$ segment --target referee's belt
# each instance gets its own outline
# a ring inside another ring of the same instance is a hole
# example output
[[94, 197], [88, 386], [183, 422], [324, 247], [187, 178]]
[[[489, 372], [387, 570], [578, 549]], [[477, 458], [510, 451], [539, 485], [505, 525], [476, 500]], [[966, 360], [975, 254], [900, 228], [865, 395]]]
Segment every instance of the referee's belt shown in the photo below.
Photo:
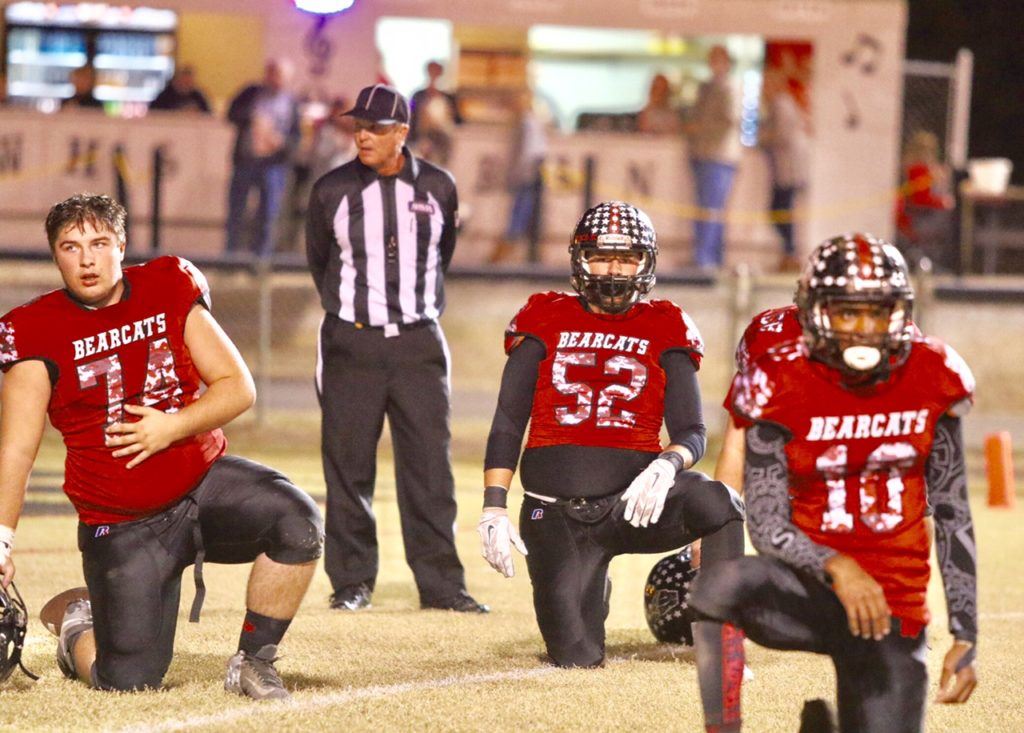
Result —
[[383, 325], [372, 325], [357, 321], [353, 322], [338, 318], [337, 320], [342, 324], [354, 330], [362, 331], [381, 332], [396, 331], [394, 333], [414, 330], [430, 326], [436, 322], [434, 319], [424, 319], [410, 323], [391, 323]]

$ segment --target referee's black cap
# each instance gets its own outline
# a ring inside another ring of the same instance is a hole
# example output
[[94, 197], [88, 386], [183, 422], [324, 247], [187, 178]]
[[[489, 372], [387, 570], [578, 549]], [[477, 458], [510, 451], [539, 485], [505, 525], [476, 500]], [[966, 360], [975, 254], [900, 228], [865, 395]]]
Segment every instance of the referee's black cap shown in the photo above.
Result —
[[393, 123], [409, 124], [409, 105], [404, 96], [393, 87], [382, 84], [376, 84], [364, 88], [359, 92], [355, 106], [344, 115], [369, 121], [388, 124]]

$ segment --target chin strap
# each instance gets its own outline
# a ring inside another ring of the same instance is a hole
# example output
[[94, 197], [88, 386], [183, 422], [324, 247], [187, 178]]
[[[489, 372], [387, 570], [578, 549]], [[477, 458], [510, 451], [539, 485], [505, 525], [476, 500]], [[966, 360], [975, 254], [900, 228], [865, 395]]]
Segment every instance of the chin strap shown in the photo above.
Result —
[[11, 658], [12, 662], [16, 663], [23, 673], [34, 681], [38, 681], [39, 677], [27, 669], [24, 665], [21, 658], [25, 638], [27, 630], [27, 610], [21, 595], [16, 586], [12, 581], [10, 586], [13, 591], [16, 600], [14, 600], [16, 613], [20, 614], [25, 621], [25, 624], [19, 624], [15, 630], [14, 649]]

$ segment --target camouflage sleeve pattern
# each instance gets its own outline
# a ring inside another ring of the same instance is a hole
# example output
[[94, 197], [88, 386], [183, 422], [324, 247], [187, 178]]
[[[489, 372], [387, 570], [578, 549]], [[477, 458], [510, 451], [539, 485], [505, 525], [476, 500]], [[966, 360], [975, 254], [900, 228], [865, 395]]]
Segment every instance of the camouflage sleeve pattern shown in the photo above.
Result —
[[938, 563], [944, 586], [949, 616], [949, 629], [955, 638], [975, 643], [977, 635], [976, 549], [971, 513], [968, 499], [961, 425], [959, 418], [947, 415], [941, 418], [936, 426], [934, 442], [927, 463], [927, 482], [929, 501], [935, 517], [935, 538]]
[[18, 348], [15, 339], [15, 328], [13, 322], [9, 320], [0, 320], [0, 369], [5, 369], [19, 360]]
[[746, 431], [746, 453], [744, 471], [744, 489], [747, 508], [748, 527], [752, 543], [760, 553], [776, 557], [793, 567], [811, 574], [826, 584], [825, 562], [836, 554], [834, 550], [814, 542], [800, 529], [792, 523], [789, 493], [789, 479], [785, 447], [788, 436], [780, 426], [764, 422], [758, 422]]

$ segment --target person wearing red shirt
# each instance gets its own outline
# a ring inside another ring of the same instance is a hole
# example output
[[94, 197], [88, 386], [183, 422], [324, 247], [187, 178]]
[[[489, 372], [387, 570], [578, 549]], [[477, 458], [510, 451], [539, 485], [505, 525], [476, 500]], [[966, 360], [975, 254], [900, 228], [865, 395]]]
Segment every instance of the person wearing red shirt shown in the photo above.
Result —
[[256, 397], [252, 378], [239, 353], [211, 315], [208, 283], [198, 269], [182, 258], [164, 257], [124, 269], [126, 211], [109, 197], [82, 194], [56, 204], [46, 218], [46, 234], [64, 285], [0, 317], [0, 368], [5, 373], [0, 394], [0, 566], [5, 587], [14, 577], [14, 535], [47, 415], [67, 446], [64, 489], [79, 515], [78, 540], [87, 588], [69, 590], [49, 602], [40, 616], [59, 637], [57, 660], [64, 674], [101, 689], [128, 690], [159, 687], [171, 660], [183, 570], [194, 563], [197, 591], [191, 619], [197, 622], [203, 594], [201, 562], [253, 563], [238, 651], [229, 661], [225, 689], [257, 699], [289, 697], [273, 664], [277, 648], [306, 591], [322, 547], [323, 524], [314, 501], [274, 470], [226, 453], [227, 441], [219, 428], [246, 410]]
[[[479, 523], [484, 558], [506, 578], [514, 575], [512, 545], [526, 556], [538, 624], [552, 663], [562, 667], [596, 667], [605, 663], [604, 624], [608, 609], [610, 559], [623, 553], [658, 553], [678, 548], [704, 536], [705, 567], [743, 555], [743, 505], [730, 487], [689, 469], [705, 452], [705, 431], [696, 376], [705, 348], [697, 327], [686, 313], [671, 301], [643, 299], [655, 283], [656, 235], [648, 215], [629, 204], [611, 200], [587, 210], [577, 225], [570, 243], [574, 294], [549, 292], [532, 295], [505, 331], [505, 348], [508, 356], [486, 449], [484, 510]], [[742, 636], [729, 626], [702, 618], [693, 626], [707, 730], [728, 731], [739, 729], [743, 655]], [[508, 516], [506, 499], [529, 421], [530, 427], [520, 471], [525, 494], [519, 521], [521, 539]], [[660, 432], [664, 422], [670, 445], [662, 447]]]
[[947, 596], [953, 645], [945, 656], [938, 702], [964, 702], [977, 684], [974, 665], [977, 626], [975, 545], [968, 502], [960, 421], [973, 400], [974, 380], [962, 358], [937, 338], [923, 337], [911, 322], [913, 295], [904, 259], [893, 245], [861, 233], [829, 238], [814, 251], [798, 285], [796, 306], [803, 337], [774, 345], [738, 372], [729, 407], [732, 419], [745, 433], [744, 486], [751, 540], [761, 555], [723, 563], [718, 573], [698, 575], [691, 590], [689, 605], [707, 616], [736, 624], [755, 642], [775, 649], [796, 649], [830, 655], [836, 668], [840, 731], [923, 731], [927, 679], [927, 590], [931, 541], [927, 517], [934, 513], [937, 554]]

